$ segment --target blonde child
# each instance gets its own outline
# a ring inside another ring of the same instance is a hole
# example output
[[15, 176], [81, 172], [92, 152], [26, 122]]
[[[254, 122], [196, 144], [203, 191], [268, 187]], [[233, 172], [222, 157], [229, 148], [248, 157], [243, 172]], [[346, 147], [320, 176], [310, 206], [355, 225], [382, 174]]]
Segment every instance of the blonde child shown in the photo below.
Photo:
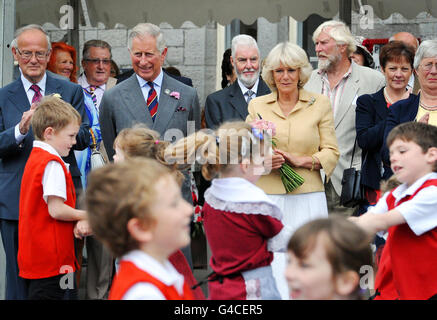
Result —
[[[67, 165], [61, 158], [67, 156], [75, 143], [81, 120], [79, 113], [69, 104], [54, 96], [44, 98], [34, 113], [31, 123], [35, 139], [31, 153], [25, 167], [21, 185], [19, 209], [18, 264], [20, 277], [24, 278], [29, 280], [28, 299], [77, 299], [77, 290], [74, 283], [61, 287], [61, 279], [65, 273], [73, 273], [79, 269], [74, 250], [74, 235], [80, 238], [90, 233], [85, 211], [75, 209], [76, 196], [73, 181]], [[72, 276], [69, 281], [75, 282]]]
[[390, 132], [386, 142], [390, 152], [391, 167], [398, 181], [402, 184], [384, 195], [367, 213], [353, 220], [370, 234], [388, 230], [388, 236], [382, 254], [375, 281], [376, 294], [374, 299], [427, 299], [436, 298], [437, 292], [437, 275], [436, 271], [437, 259], [437, 152], [437, 127], [417, 122], [408, 122], [397, 126]]
[[[169, 142], [160, 140], [160, 136], [158, 132], [150, 129], [143, 125], [137, 125], [132, 128], [125, 128], [119, 133], [114, 141], [114, 147], [115, 153], [114, 157], [114, 162], [121, 162], [134, 157], [143, 157], [153, 159], [170, 168], [182, 183], [184, 183], [189, 174], [185, 175], [181, 173], [178, 169], [185, 169], [189, 166], [178, 166], [175, 164], [170, 165], [165, 161], [164, 154]], [[191, 262], [191, 254], [190, 245], [178, 250], [169, 257], [169, 260], [177, 270], [177, 271], [183, 275], [188, 284], [192, 287], [197, 285], [197, 281], [193, 275], [191, 265], [188, 260]], [[193, 291], [197, 300], [206, 299], [201, 288], [197, 287]], [[182, 193], [183, 198], [190, 203], [192, 203], [191, 190]], [[182, 188], [183, 191], [187, 188]]]
[[205, 201], [202, 213], [205, 232], [212, 254], [210, 265], [214, 272], [208, 279], [209, 299], [216, 300], [243, 299], [280, 299], [270, 264], [273, 258], [273, 250], [284, 250], [290, 234], [285, 232], [281, 220], [282, 214], [279, 208], [271, 202], [265, 193], [254, 184], [264, 171], [262, 148], [264, 144], [262, 134], [253, 134], [251, 125], [244, 122], [230, 122], [222, 125], [216, 133], [210, 134], [201, 131], [180, 140], [168, 149], [167, 157], [176, 161], [194, 159], [203, 164], [202, 173], [207, 180], [212, 180], [212, 185], [205, 193]]
[[190, 243], [189, 228], [192, 211], [192, 206], [182, 198], [179, 184], [174, 173], [166, 167], [150, 159], [133, 158], [119, 163], [110, 164], [90, 173], [86, 195], [86, 206], [89, 217], [90, 224], [96, 236], [108, 247], [115, 257], [120, 257], [120, 268], [114, 279], [109, 296], [110, 300], [179, 300], [194, 299], [193, 295], [183, 276], [175, 269], [168, 259], [173, 252]]
[[360, 268], [368, 266], [364, 270], [372, 270], [372, 251], [370, 245], [370, 239], [365, 232], [342, 216], [333, 215], [328, 218], [314, 220], [305, 224], [294, 233], [288, 244], [288, 251], [289, 259], [285, 274], [289, 286], [291, 299], [300, 300], [326, 300], [349, 299], [359, 299], [363, 298], [360, 287]]

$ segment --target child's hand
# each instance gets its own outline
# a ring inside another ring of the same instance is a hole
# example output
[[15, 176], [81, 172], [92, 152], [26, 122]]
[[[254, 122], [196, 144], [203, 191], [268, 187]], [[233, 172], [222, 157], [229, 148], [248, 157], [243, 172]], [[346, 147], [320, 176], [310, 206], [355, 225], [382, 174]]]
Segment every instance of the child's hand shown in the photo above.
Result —
[[375, 214], [370, 212], [368, 212], [358, 217], [350, 217], [347, 219], [355, 223], [360, 227], [367, 233], [371, 235], [376, 234], [376, 232], [380, 231], [380, 229], [377, 222], [375, 218], [377, 218]]
[[86, 236], [88, 236], [92, 234], [92, 231], [87, 220], [81, 220], [77, 222], [74, 229], [74, 236], [79, 239], [81, 239]]

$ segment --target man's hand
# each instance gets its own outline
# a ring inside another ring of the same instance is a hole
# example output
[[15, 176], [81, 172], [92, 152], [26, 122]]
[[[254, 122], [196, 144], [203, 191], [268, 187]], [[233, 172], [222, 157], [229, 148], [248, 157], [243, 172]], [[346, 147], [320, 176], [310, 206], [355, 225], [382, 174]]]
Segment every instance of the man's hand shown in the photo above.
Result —
[[37, 103], [33, 103], [28, 111], [24, 112], [22, 116], [22, 118], [19, 124], [19, 130], [22, 135], [24, 135], [28, 133], [30, 126], [31, 120], [36, 109], [38, 105]]
[[74, 236], [79, 239], [81, 239], [86, 236], [88, 236], [92, 234], [92, 231], [89, 225], [88, 220], [81, 220], [77, 222], [74, 229]]

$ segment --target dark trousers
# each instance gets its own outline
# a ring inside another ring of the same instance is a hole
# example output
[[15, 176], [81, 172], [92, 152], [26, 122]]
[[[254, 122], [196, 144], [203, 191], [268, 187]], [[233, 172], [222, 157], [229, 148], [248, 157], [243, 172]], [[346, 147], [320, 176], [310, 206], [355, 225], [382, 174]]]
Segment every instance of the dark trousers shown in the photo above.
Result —
[[0, 231], [6, 258], [6, 289], [5, 300], [23, 300], [27, 299], [27, 285], [26, 280], [18, 276], [19, 272], [17, 260], [18, 248], [18, 220], [12, 220], [0, 219]]
[[39, 279], [28, 279], [28, 300], [78, 300], [78, 292], [76, 287], [75, 278], [75, 273], [69, 274], [64, 274], [52, 277]]

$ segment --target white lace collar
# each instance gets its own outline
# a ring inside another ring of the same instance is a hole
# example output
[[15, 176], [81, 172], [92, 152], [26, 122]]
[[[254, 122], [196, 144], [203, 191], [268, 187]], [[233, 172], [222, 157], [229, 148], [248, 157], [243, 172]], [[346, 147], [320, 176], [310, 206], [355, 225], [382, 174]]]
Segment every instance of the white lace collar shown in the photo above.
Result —
[[271, 216], [280, 220], [282, 220], [282, 211], [271, 201], [263, 190], [243, 178], [232, 178], [228, 178], [214, 179], [210, 188], [205, 193], [205, 199], [211, 207], [217, 210], [230, 211], [238, 213], [253, 214], [262, 214]]

